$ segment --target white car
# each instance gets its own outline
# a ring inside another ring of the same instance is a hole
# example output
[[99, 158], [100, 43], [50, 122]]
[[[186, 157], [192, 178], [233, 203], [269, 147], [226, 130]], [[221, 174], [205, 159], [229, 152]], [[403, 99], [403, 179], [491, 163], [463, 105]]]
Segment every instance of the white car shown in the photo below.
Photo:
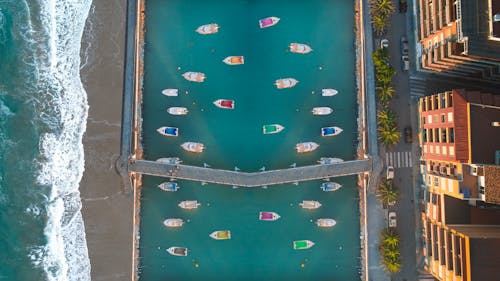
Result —
[[396, 212], [389, 212], [388, 217], [388, 223], [390, 228], [394, 228], [397, 227], [397, 217]]
[[388, 48], [389, 46], [389, 40], [387, 39], [382, 39], [380, 42], [380, 47], [381, 49], [385, 48]]
[[386, 172], [386, 179], [389, 180], [393, 179], [394, 177], [394, 167], [392, 166], [388, 166]]

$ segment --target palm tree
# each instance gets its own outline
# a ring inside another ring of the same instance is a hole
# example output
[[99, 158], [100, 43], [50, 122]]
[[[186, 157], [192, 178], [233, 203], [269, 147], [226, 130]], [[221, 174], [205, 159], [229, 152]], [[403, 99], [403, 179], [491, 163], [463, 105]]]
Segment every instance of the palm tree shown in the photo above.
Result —
[[385, 103], [389, 102], [392, 98], [395, 92], [395, 90], [392, 85], [388, 84], [382, 84], [381, 86], [377, 86], [376, 88], [378, 95], [379, 100], [383, 103]]
[[399, 190], [394, 185], [392, 180], [388, 180], [382, 179], [380, 183], [376, 192], [376, 195], [383, 204], [386, 205], [390, 204], [394, 202], [398, 199], [399, 195]]
[[[401, 137], [397, 127], [395, 124], [388, 124], [381, 126], [379, 124], [378, 131], [378, 138], [380, 142], [386, 145], [393, 145], [398, 143]], [[389, 126], [392, 125], [394, 126]]]
[[377, 14], [390, 15], [390, 14], [395, 12], [395, 8], [392, 0], [372, 0], [371, 3], [372, 12], [373, 14]]
[[386, 28], [388, 23], [387, 17], [384, 15], [375, 14], [373, 15], [372, 16], [372, 20], [373, 28], [376, 34], [379, 36], [385, 33]]
[[396, 117], [395, 113], [391, 109], [385, 108], [383, 109], [378, 111], [377, 114], [377, 122], [380, 128], [381, 127], [388, 126], [388, 127], [392, 127], [396, 125]]
[[390, 228], [389, 229], [385, 229], [383, 233], [382, 234], [382, 245], [390, 249], [395, 249], [398, 247], [399, 243], [399, 235], [394, 229]]
[[384, 262], [383, 264], [385, 269], [389, 272], [392, 273], [396, 273], [400, 271], [401, 271], [401, 262], [399, 258], [398, 259], [392, 260], [383, 260]]

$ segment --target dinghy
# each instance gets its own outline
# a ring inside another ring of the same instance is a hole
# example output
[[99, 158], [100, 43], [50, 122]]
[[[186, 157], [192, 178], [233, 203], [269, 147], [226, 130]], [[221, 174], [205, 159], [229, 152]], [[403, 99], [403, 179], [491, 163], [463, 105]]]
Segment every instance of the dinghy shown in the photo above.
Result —
[[280, 20], [280, 18], [276, 17], [272, 16], [274, 17], [269, 17], [259, 20], [259, 24], [260, 28], [265, 28], [273, 26], [277, 24]]
[[219, 28], [218, 24], [213, 23], [211, 24], [206, 24], [198, 27], [196, 30], [197, 33], [204, 35], [217, 33]]

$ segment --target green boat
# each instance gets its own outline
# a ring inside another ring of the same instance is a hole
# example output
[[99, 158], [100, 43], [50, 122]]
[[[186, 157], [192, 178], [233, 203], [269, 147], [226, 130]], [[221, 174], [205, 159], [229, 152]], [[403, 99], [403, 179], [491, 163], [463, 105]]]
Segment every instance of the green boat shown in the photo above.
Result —
[[263, 128], [263, 133], [266, 134], [273, 134], [281, 132], [284, 128], [285, 127], [279, 124], [271, 124], [269, 125], [264, 125]]
[[315, 243], [309, 240], [298, 240], [293, 242], [293, 248], [296, 250], [308, 249], [315, 245]]

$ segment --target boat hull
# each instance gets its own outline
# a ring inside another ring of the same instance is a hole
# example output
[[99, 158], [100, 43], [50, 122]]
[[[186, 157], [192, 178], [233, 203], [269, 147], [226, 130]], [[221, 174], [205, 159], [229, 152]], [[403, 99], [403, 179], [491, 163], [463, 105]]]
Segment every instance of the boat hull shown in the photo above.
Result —
[[311, 52], [312, 50], [312, 48], [306, 44], [298, 43], [291, 43], [289, 47], [291, 52], [294, 53], [303, 54], [307, 54]]
[[298, 241], [293, 241], [293, 248], [296, 250], [301, 250], [308, 249], [315, 245], [315, 243], [309, 240], [296, 240]]
[[185, 73], [181, 75], [187, 80], [191, 82], [195, 82], [199, 83], [204, 82], [204, 81], [206, 78], [205, 74], [200, 72], [185, 72]]
[[162, 94], [166, 96], [178, 96], [178, 89], [164, 89], [163, 91], [162, 89]]
[[317, 209], [323, 205], [317, 201], [305, 200], [298, 204], [304, 209]]
[[231, 100], [219, 99], [213, 102], [213, 104], [219, 108], [228, 109], [234, 109], [235, 104], [234, 100]]
[[323, 191], [327, 192], [336, 191], [342, 187], [342, 185], [338, 183], [334, 182], [331, 182], [327, 183], [323, 183], [320, 187]]
[[344, 130], [338, 127], [332, 126], [334, 127], [325, 127], [321, 128], [321, 135], [324, 136], [335, 136], [339, 134]]
[[201, 204], [196, 201], [183, 201], [179, 203], [179, 207], [183, 208], [184, 209], [197, 209]]
[[312, 114], [315, 115], [328, 115], [332, 113], [333, 111], [333, 109], [329, 107], [314, 107], [312, 110]]
[[189, 112], [187, 108], [183, 107], [171, 107], [167, 109], [167, 112], [172, 115], [185, 115]]
[[177, 137], [179, 134], [179, 129], [175, 127], [161, 127], [157, 129], [157, 132], [161, 134], [161, 135], [168, 136]]
[[172, 255], [177, 256], [187, 256], [188, 254], [188, 248], [180, 247], [171, 247], [167, 249], [167, 252]]
[[315, 150], [319, 147], [319, 144], [318, 144], [314, 142], [306, 142], [304, 143], [300, 143], [296, 145], [296, 150], [298, 153], [302, 153], [311, 152]]
[[160, 158], [155, 161], [158, 162], [168, 164], [174, 165], [179, 164], [182, 162], [179, 157], [169, 157], [165, 158]]
[[211, 23], [213, 24], [207, 24], [200, 26], [196, 29], [196, 32], [203, 35], [213, 34], [217, 33], [219, 28], [218, 24]]
[[280, 217], [280, 215], [274, 212], [259, 212], [259, 220], [266, 221], [275, 221], [279, 219]]
[[228, 230], [225, 230], [221, 231], [216, 231], [212, 232], [209, 236], [214, 239], [217, 240], [226, 240], [231, 239], [231, 232]]
[[198, 153], [199, 153], [203, 152], [204, 148], [204, 145], [200, 143], [190, 142], [186, 142], [182, 144], [181, 143], [181, 147], [185, 150], [189, 152]]
[[260, 28], [267, 28], [276, 25], [280, 20], [280, 18], [276, 17], [270, 17], [266, 18], [259, 20], [259, 24]]
[[181, 227], [184, 223], [185, 222], [181, 219], [177, 219], [173, 218], [175, 219], [166, 219], [163, 223], [166, 227], [170, 227], [174, 228], [177, 227]]
[[228, 65], [240, 65], [244, 64], [244, 56], [228, 56], [222, 61]]
[[338, 92], [338, 91], [334, 89], [322, 89], [322, 96], [333, 96], [339, 93]]
[[317, 219], [316, 223], [318, 227], [332, 227], [336, 225], [336, 220], [327, 218]]
[[178, 184], [174, 182], [164, 182], [158, 185], [158, 187], [164, 191], [170, 192], [174, 192], [178, 190], [180, 188]]
[[275, 86], [279, 89], [291, 88], [295, 86], [299, 81], [293, 78], [285, 78], [283, 79], [279, 79], [275, 81]]
[[323, 165], [327, 165], [331, 164], [340, 163], [344, 161], [343, 159], [337, 158], [323, 157], [317, 162]]
[[275, 134], [281, 132], [285, 127], [279, 124], [272, 124], [268, 125], [264, 125], [263, 128], [263, 134]]

